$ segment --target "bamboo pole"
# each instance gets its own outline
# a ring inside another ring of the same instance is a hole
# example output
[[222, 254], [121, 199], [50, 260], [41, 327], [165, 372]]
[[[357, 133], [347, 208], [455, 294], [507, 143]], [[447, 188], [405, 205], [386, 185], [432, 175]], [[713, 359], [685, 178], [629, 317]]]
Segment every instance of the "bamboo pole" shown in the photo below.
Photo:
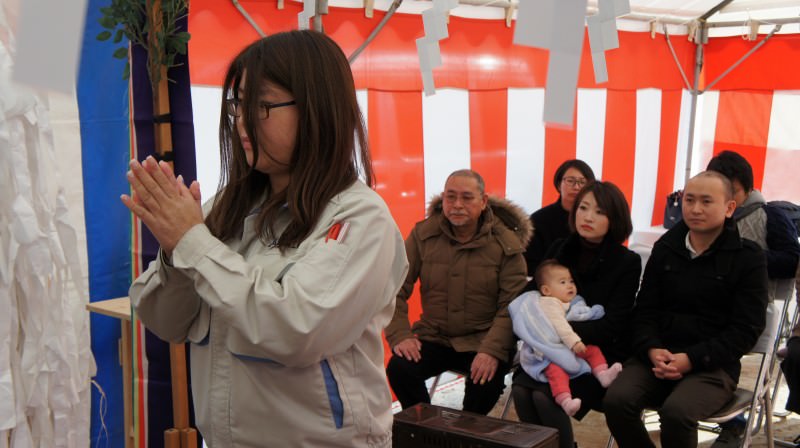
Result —
[[[173, 410], [173, 427], [164, 432], [165, 448], [197, 448], [197, 431], [189, 426], [189, 409], [187, 371], [185, 345], [170, 343], [170, 362]], [[161, 160], [165, 160], [173, 167], [173, 152], [168, 85], [167, 66], [161, 66], [159, 83], [153, 87], [153, 106], [155, 145], [155, 151]], [[151, 26], [148, 45], [148, 56], [151, 63], [159, 57], [158, 48], [155, 44], [155, 37], [163, 28], [163, 17], [161, 11], [161, 0], [148, 1], [148, 16]]]

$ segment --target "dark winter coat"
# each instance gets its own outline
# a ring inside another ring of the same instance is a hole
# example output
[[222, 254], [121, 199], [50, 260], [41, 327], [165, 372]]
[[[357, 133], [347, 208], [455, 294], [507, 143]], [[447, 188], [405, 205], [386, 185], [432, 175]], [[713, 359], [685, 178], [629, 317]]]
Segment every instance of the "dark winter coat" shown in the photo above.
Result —
[[686, 245], [686, 236], [689, 230], [684, 222], [679, 223], [660, 238], [655, 244], [647, 264], [635, 311], [633, 324], [634, 348], [639, 357], [649, 364], [648, 351], [653, 348], [664, 348], [674, 353], [686, 353], [691, 361], [693, 371], [707, 371], [722, 367], [734, 381], [738, 381], [741, 368], [740, 358], [752, 349], [765, 326], [767, 299], [767, 271], [764, 251], [753, 242], [740, 237], [735, 225], [728, 219], [722, 233], [706, 251], [692, 259]]
[[602, 242], [593, 261], [582, 271], [578, 269], [579, 260], [584, 249], [581, 236], [574, 232], [567, 238], [556, 242], [548, 252], [547, 258], [555, 258], [562, 264], [571, 269], [579, 294], [585, 298], [587, 305], [602, 305], [605, 310], [605, 317], [596, 320], [571, 323], [573, 328], [584, 343], [599, 346], [609, 362], [622, 361], [630, 355], [629, 340], [630, 319], [642, 271], [641, 256], [621, 245], [607, 240]]
[[[523, 252], [533, 231], [525, 211], [508, 201], [491, 197], [480, 219], [478, 232], [475, 238], [466, 243], [457, 242], [449, 223], [442, 213], [441, 198], [436, 196], [429, 207], [427, 219], [416, 224], [405, 243], [409, 264], [408, 275], [397, 296], [395, 314], [385, 332], [388, 343], [392, 346], [415, 335], [420, 339], [451, 347], [460, 352], [474, 352], [487, 353], [504, 362], [509, 362], [515, 343], [507, 306], [526, 285], [526, 269]], [[422, 314], [413, 327], [409, 323], [407, 302], [418, 278], [420, 282]]]
[[568, 224], [569, 212], [562, 207], [560, 196], [556, 202], [540, 209], [530, 215], [530, 220], [533, 226], [536, 230], [532, 238], [525, 251], [525, 257], [528, 271], [528, 275], [532, 277], [538, 264], [542, 261], [551, 245], [558, 240], [568, 237], [571, 232]]

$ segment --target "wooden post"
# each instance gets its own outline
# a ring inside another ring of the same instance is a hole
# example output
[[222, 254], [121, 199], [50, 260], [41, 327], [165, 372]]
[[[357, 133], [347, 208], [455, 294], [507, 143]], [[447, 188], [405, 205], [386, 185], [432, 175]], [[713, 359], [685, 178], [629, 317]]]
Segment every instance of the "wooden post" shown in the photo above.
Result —
[[[161, 66], [159, 74], [160, 75], [158, 84], [152, 86], [155, 141], [155, 150], [162, 159], [168, 160], [172, 166], [172, 147], [171, 124], [169, 118], [170, 111], [167, 72], [167, 66]], [[155, 0], [147, 5], [152, 8], [148, 14], [151, 25], [151, 31], [148, 37], [149, 42], [148, 57], [152, 67], [160, 57], [155, 37], [163, 28], [163, 17], [161, 11], [161, 0]]]
[[[195, 429], [189, 426], [189, 407], [186, 357], [184, 344], [170, 344], [170, 357], [171, 379], [173, 406], [173, 428], [166, 430], [164, 436], [165, 448], [197, 448], [197, 434]], [[159, 156], [161, 160], [166, 160], [173, 167], [173, 152], [167, 71], [169, 67], [161, 66], [159, 83], [153, 86], [153, 107], [155, 142], [155, 151]], [[161, 57], [155, 42], [155, 35], [163, 29], [163, 17], [161, 11], [161, 0], [154, 0], [152, 3], [148, 2], [148, 18], [151, 24], [148, 47], [148, 57], [151, 63]]]
[[[123, 386], [123, 400], [124, 410], [123, 417], [125, 431], [124, 435], [125, 445], [126, 448], [133, 448], [135, 439], [134, 427], [133, 423], [132, 394], [133, 375], [132, 368], [132, 341], [131, 343], [132, 327], [130, 318], [121, 320], [120, 359], [120, 364], [122, 368]], [[127, 312], [130, 313], [130, 305], [128, 305]]]

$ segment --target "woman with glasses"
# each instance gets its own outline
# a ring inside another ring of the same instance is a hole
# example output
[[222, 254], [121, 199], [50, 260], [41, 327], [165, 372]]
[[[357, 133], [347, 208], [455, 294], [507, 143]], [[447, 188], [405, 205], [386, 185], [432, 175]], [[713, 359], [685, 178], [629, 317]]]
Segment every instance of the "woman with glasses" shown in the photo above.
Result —
[[403, 239], [383, 200], [370, 188], [374, 182], [361, 113], [356, 98], [353, 78], [347, 59], [333, 40], [314, 31], [294, 31], [263, 38], [244, 49], [229, 66], [223, 86], [220, 133], [222, 181], [217, 193], [201, 210], [198, 183], [187, 188], [164, 163], [132, 161], [129, 179], [135, 195], [121, 199], [148, 226], [161, 245], [159, 256], [129, 289], [138, 317], [160, 338], [175, 342], [190, 342], [193, 398], [199, 430], [210, 447], [308, 446], [343, 447], [391, 447], [391, 397], [385, 373], [382, 332], [394, 313], [394, 298], [408, 271]]
[[534, 227], [534, 235], [526, 250], [525, 255], [528, 271], [528, 276], [532, 277], [539, 263], [543, 260], [550, 245], [556, 240], [567, 237], [570, 232], [568, 221], [569, 214], [577, 194], [586, 183], [596, 179], [590, 166], [581, 160], [574, 159], [563, 162], [556, 171], [554, 177], [554, 184], [560, 196], [557, 201], [534, 212], [530, 217]]
[[[627, 345], [630, 315], [638, 288], [641, 271], [640, 256], [622, 245], [633, 230], [628, 203], [620, 189], [610, 182], [589, 182], [577, 193], [568, 218], [568, 224], [572, 232], [569, 236], [552, 244], [546, 255], [570, 269], [577, 288], [589, 306], [600, 305], [604, 307], [605, 314], [601, 319], [569, 323], [584, 344], [597, 345], [605, 355], [609, 365], [626, 360], [631, 351]], [[560, 448], [573, 448], [574, 442], [570, 418], [553, 399], [548, 384], [536, 381], [521, 369], [517, 369], [514, 376], [512, 390], [515, 406], [520, 420], [559, 429]], [[579, 421], [591, 409], [600, 410], [605, 390], [594, 376], [587, 374], [570, 379], [570, 388], [574, 397], [581, 399], [581, 407], [574, 416]]]

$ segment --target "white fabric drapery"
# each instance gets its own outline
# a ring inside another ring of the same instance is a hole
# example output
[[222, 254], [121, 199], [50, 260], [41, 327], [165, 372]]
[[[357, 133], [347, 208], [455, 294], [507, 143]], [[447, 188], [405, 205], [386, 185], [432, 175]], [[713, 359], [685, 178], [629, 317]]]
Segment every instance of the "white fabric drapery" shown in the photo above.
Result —
[[10, 78], [13, 61], [13, 36], [0, 43], [0, 311], [0, 448], [57, 447], [80, 448], [89, 446], [90, 381], [96, 370], [90, 348], [89, 316], [85, 306], [88, 301], [88, 293], [78, 255], [76, 232], [69, 216], [64, 189], [60, 180], [46, 101], [33, 92], [13, 83]]

